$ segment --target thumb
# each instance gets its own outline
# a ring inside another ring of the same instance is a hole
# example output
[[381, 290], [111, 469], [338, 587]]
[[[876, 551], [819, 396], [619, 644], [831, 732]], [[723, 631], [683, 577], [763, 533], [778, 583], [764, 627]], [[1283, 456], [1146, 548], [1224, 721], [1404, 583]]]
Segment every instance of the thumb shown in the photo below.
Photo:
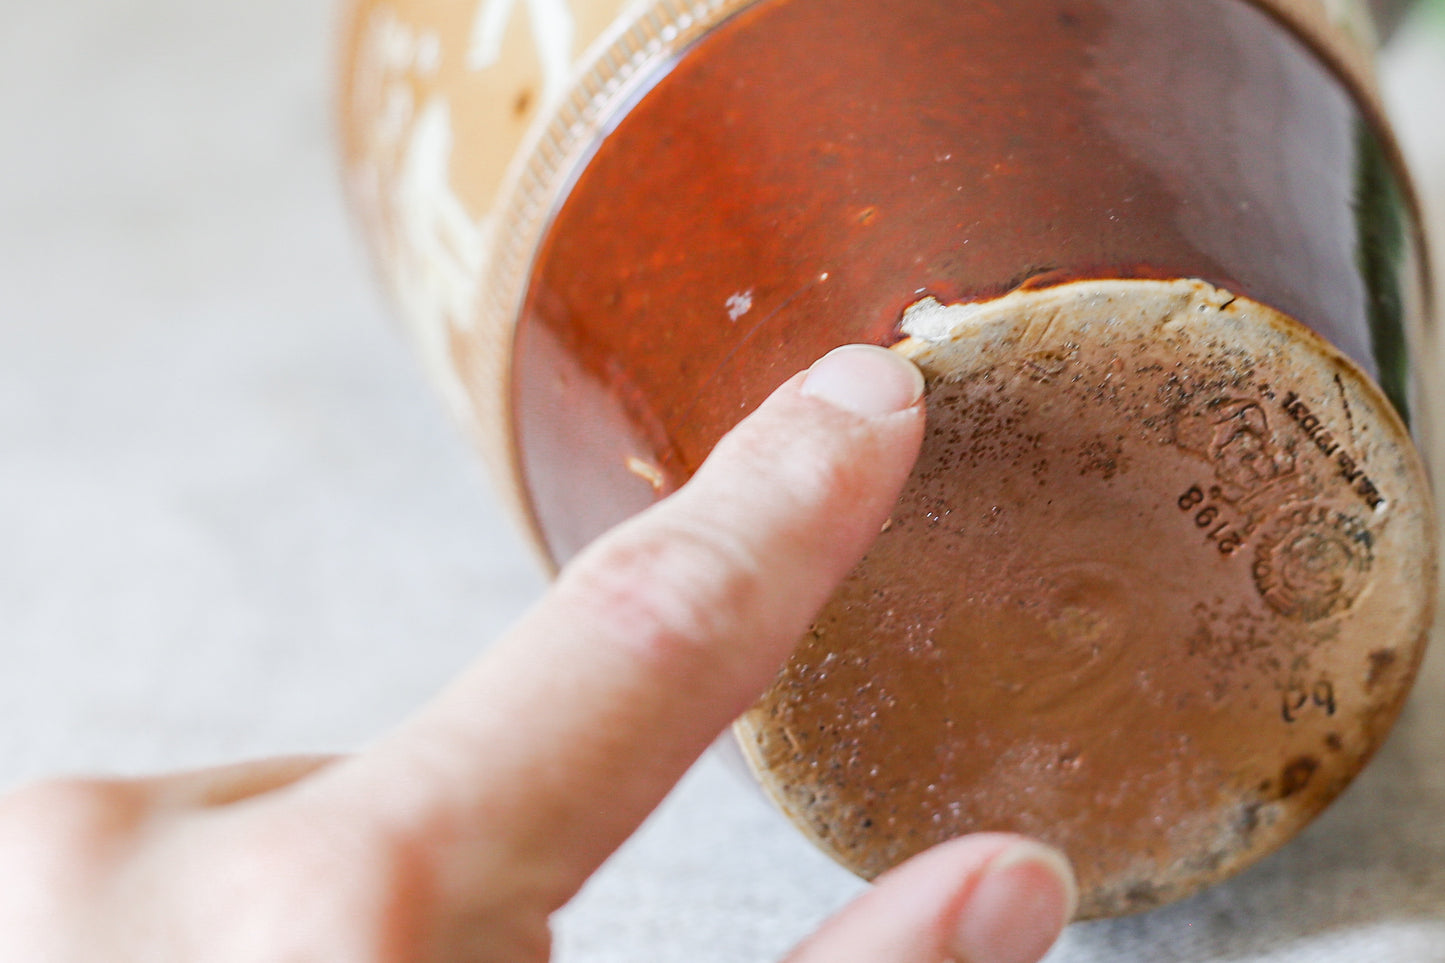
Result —
[[946, 842], [912, 859], [879, 878], [874, 888], [844, 909], [786, 960], [792, 963], [1037, 963], [1050, 948], [1077, 908], [1077, 889], [1070, 866], [1062, 853], [1031, 840], [1004, 834], [979, 834]]

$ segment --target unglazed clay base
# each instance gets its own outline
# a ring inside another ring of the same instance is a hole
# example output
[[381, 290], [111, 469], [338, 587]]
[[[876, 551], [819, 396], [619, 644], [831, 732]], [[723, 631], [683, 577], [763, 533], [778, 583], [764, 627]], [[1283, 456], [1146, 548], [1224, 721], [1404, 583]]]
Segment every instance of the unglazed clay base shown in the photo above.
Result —
[[737, 723], [737, 736], [766, 791], [810, 837], [847, 867], [869, 878], [933, 844], [968, 831], [1009, 830], [1035, 835], [1066, 850], [1082, 883], [1081, 917], [1123, 914], [1177, 899], [1236, 871], [1281, 844], [1342, 790], [1381, 741], [1408, 691], [1430, 622], [1435, 570], [1430, 500], [1419, 459], [1402, 423], [1373, 383], [1332, 347], [1283, 314], [1196, 281], [1089, 281], [948, 308], [926, 299], [908, 311], [901, 350], [928, 376], [929, 427], [921, 459], [890, 522], [766, 696]]

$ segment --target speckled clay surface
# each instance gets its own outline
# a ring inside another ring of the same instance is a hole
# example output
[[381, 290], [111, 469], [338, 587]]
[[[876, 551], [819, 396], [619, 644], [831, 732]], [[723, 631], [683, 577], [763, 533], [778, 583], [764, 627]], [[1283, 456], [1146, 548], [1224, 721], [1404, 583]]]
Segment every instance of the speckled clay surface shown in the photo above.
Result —
[[[293, 752], [350, 750], [368, 743], [443, 685], [543, 588], [534, 563], [418, 369], [409, 346], [376, 294], [340, 201], [328, 121], [332, 5], [275, 0], [200, 8], [188, 0], [10, 5], [0, 40], [0, 137], [7, 177], [0, 179], [0, 466], [0, 639], [7, 669], [0, 677], [0, 779], [7, 785], [50, 772], [145, 772]], [[1235, 878], [1158, 912], [1073, 926], [1049, 963], [1440, 963], [1445, 913], [1445, 647], [1434, 646], [1392, 736], [1351, 788], [1291, 843]], [[758, 963], [776, 959], [867, 886], [825, 856], [707, 757], [641, 832], [555, 921], [559, 963]], [[1445, 228], [1445, 128], [1437, 120], [1445, 77], [1445, 31], [1420, 20], [1386, 58], [1386, 90], [1436, 231]], [[526, 29], [526, 3], [516, 2], [511, 27]]]
[[1343, 356], [1287, 317], [1201, 282], [1088, 281], [948, 309], [929, 299], [909, 312], [899, 346], [927, 373], [930, 430], [917, 468], [879, 541], [826, 608], [774, 688], [738, 724], [738, 736], [769, 792], [818, 844], [856, 872], [871, 877], [924, 848], [965, 831], [1006, 829], [1043, 837], [1068, 851], [1082, 882], [1082, 916], [1115, 915], [1169, 902], [1240, 869], [1286, 840], [1343, 788], [1379, 744], [1410, 688], [1431, 618], [1435, 564], [1429, 491], [1413, 444], [1382, 393]]

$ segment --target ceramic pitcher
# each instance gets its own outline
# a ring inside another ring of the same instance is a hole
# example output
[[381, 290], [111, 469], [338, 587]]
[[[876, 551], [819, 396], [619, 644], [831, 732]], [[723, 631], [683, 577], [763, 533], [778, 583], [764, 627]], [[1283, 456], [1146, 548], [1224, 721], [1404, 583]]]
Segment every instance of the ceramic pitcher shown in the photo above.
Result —
[[959, 832], [1012, 829], [1060, 845], [1078, 868], [1084, 917], [1132, 912], [1179, 898], [1238, 870], [1286, 841], [1342, 789], [1379, 745], [1409, 689], [1431, 621], [1436, 559], [1429, 494], [1414, 439], [1429, 302], [1420, 220], [1372, 79], [1373, 25], [1361, 4], [1304, 0], [352, 0], [346, 15], [339, 100], [346, 184], [389, 291], [453, 411], [476, 439], [501, 492], [550, 564], [561, 565], [601, 531], [682, 485], [723, 433], [782, 381], [840, 343], [873, 342], [907, 353], [927, 374], [929, 427], [922, 457], [888, 525], [734, 735], [765, 793], [822, 849], [867, 878]]

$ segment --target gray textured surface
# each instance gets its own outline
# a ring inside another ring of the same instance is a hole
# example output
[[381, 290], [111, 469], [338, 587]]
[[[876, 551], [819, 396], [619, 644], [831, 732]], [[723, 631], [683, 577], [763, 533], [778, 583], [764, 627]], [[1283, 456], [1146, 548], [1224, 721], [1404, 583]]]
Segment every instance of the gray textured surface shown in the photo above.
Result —
[[[435, 690], [542, 588], [532, 561], [483, 488], [480, 471], [443, 417], [383, 309], [347, 227], [335, 185], [326, 104], [328, 5], [269, 0], [240, 5], [64, 0], [7, 6], [0, 35], [0, 654], [0, 785], [65, 769], [129, 773], [275, 752], [344, 749], [362, 744]], [[1445, 960], [1445, 656], [1438, 649], [1395, 737], [1361, 780], [1294, 844], [1236, 880], [1159, 914], [1071, 929], [1055, 963], [1113, 960], [1426, 963]], [[730, 963], [773, 959], [860, 887], [796, 836], [715, 762], [706, 761], [559, 922], [562, 961], [679, 960]], [[1387, 64], [1393, 102], [1435, 223], [1445, 229], [1445, 26], [1405, 36]]]

